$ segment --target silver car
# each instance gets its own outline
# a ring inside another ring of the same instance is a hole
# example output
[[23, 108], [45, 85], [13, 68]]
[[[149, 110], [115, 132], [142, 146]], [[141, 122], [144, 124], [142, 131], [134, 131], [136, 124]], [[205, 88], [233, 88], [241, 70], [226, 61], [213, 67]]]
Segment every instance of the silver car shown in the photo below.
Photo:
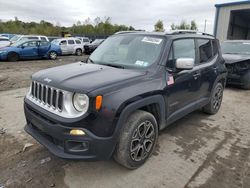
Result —
[[55, 44], [60, 46], [63, 56], [64, 55], [74, 54], [79, 56], [82, 55], [83, 51], [83, 43], [78, 38], [68, 37], [70, 38], [66, 38], [56, 39], [52, 41], [52, 44]]

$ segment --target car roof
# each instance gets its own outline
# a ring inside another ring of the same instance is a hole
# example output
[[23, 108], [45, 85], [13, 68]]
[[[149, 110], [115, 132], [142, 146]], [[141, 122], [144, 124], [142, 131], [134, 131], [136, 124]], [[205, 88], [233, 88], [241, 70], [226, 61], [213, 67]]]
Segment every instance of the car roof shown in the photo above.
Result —
[[10, 39], [8, 37], [2, 36], [0, 34], [0, 38], [3, 39]]
[[75, 37], [66, 37], [64, 38], [59, 38], [55, 40], [79, 40], [79, 38]]
[[223, 42], [233, 42], [231, 43], [236, 42], [234, 43], [239, 42], [246, 43], [250, 43], [250, 40], [227, 40]]
[[216, 38], [212, 35], [207, 33], [197, 31], [189, 30], [171, 30], [173, 31], [163, 32], [156, 32], [138, 31], [123, 31], [115, 33], [115, 35], [123, 35], [127, 34], [138, 35], [146, 35], [157, 36], [161, 36], [175, 39], [180, 38], [187, 38], [192, 37], [197, 38], [214, 39]]

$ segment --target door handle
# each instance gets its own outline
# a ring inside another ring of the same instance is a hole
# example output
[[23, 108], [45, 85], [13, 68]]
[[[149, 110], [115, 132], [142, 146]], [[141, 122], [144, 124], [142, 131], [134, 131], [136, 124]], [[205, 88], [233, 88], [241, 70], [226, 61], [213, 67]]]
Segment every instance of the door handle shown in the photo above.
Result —
[[199, 72], [195, 72], [193, 75], [193, 76], [195, 80], [202, 74]]

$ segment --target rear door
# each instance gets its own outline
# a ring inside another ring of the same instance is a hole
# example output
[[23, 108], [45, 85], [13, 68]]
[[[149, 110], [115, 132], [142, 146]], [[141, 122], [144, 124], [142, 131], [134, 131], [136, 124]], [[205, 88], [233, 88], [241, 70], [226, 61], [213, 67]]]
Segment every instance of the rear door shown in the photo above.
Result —
[[69, 53], [72, 54], [74, 53], [75, 45], [75, 41], [72, 39], [68, 39], [68, 44], [67, 48]]
[[[217, 77], [218, 72], [216, 62], [217, 62], [218, 54], [218, 50], [217, 45], [215, 40], [203, 39], [196, 39], [196, 40], [198, 55], [197, 67], [200, 69], [201, 73], [201, 88], [199, 92], [199, 98], [201, 98], [205, 100], [206, 98], [210, 97], [211, 91], [212, 91], [213, 85]], [[214, 53], [213, 50], [213, 45], [214, 47]]]
[[21, 48], [20, 52], [19, 56], [20, 54], [20, 57], [25, 58], [36, 58], [38, 55], [38, 42], [36, 41], [31, 41], [24, 43]]
[[180, 113], [184, 114], [183, 111], [189, 111], [191, 107], [195, 104], [199, 97], [197, 94], [200, 90], [201, 82], [200, 70], [196, 67], [191, 70], [176, 70], [175, 65], [177, 58], [192, 58], [196, 61], [197, 58], [195, 45], [195, 41], [192, 37], [188, 39], [179, 39], [174, 41], [171, 48], [171, 53], [168, 59], [167, 66], [169, 76], [173, 76], [174, 83], [168, 86], [166, 90], [168, 94], [168, 109], [169, 115], [172, 114], [172, 115]]
[[45, 41], [41, 41], [39, 44], [38, 51], [38, 55], [41, 57], [45, 56], [49, 50], [50, 48], [50, 42]]

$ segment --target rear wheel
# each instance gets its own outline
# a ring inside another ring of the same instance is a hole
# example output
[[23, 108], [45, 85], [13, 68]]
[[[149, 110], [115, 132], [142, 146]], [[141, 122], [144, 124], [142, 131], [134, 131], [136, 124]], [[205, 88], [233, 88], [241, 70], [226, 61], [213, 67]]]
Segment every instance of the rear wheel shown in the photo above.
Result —
[[8, 61], [14, 62], [19, 60], [19, 55], [18, 54], [14, 52], [10, 52], [7, 56]]
[[82, 54], [82, 50], [80, 49], [76, 49], [76, 54], [77, 56], [81, 56]]
[[117, 146], [114, 156], [114, 159], [120, 164], [130, 169], [134, 169], [139, 167], [144, 164], [147, 160], [152, 154], [156, 144], [158, 137], [158, 128], [156, 120], [152, 114], [145, 111], [137, 110], [129, 117], [121, 133]]
[[248, 72], [247, 71], [243, 77], [243, 84], [242, 88], [248, 90], [250, 90], [250, 69]]
[[212, 115], [217, 113], [219, 110], [222, 102], [223, 96], [223, 92], [224, 88], [222, 84], [222, 83], [218, 82], [220, 83], [217, 83], [213, 91], [210, 101], [203, 109], [204, 112]]
[[57, 59], [57, 53], [55, 51], [51, 51], [49, 54], [49, 58], [53, 60]]

